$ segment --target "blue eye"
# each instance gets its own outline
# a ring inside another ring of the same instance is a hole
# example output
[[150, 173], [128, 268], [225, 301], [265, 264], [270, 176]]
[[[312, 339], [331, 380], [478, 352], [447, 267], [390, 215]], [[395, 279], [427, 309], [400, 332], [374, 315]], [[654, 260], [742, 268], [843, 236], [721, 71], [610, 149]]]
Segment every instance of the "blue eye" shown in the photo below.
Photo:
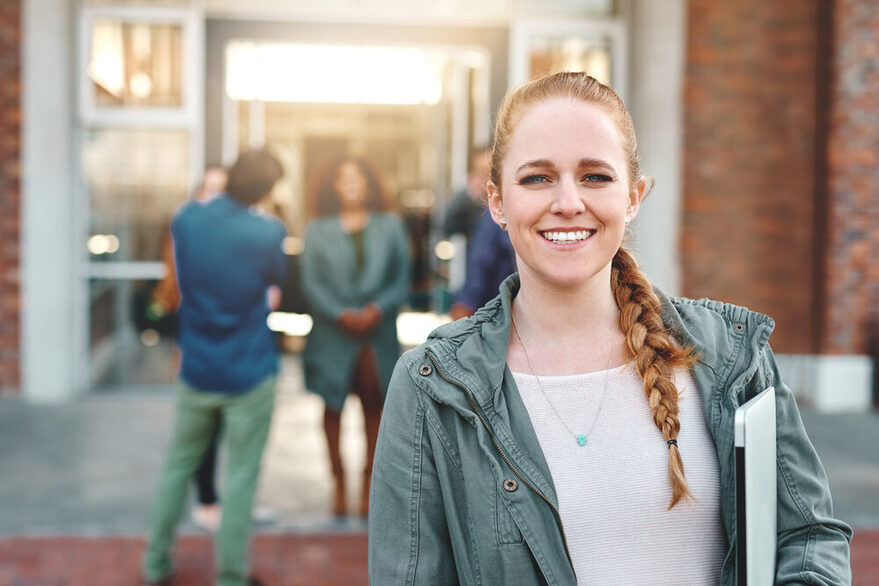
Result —
[[610, 176], [603, 174], [594, 173], [592, 174], [588, 174], [583, 177], [584, 181], [591, 183], [601, 183], [610, 182], [613, 180]]
[[530, 175], [523, 178], [518, 182], [521, 184], [527, 184], [544, 183], [549, 181], [548, 177], [544, 175]]

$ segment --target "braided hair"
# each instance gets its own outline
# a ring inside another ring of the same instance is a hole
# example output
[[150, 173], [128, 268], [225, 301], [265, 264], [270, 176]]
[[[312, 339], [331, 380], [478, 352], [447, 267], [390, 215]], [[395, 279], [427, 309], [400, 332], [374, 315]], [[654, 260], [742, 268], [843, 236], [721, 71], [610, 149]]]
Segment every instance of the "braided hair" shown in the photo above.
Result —
[[620, 329], [625, 332], [627, 348], [633, 358], [633, 362], [643, 382], [643, 389], [652, 411], [654, 422], [668, 444], [669, 452], [668, 466], [669, 478], [672, 487], [671, 508], [685, 497], [692, 497], [686, 482], [682, 460], [676, 441], [680, 428], [678, 399], [679, 394], [672, 377], [672, 368], [692, 363], [696, 359], [691, 349], [682, 348], [667, 330], [661, 318], [660, 301], [634, 259], [624, 248], [619, 248], [612, 262], [611, 285], [615, 300], [620, 310], [619, 319]]

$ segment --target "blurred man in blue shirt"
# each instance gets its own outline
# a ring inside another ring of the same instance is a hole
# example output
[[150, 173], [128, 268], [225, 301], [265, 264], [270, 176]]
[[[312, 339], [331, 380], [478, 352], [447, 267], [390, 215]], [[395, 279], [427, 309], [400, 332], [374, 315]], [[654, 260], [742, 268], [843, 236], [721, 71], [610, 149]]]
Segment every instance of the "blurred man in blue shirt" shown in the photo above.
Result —
[[287, 265], [281, 245], [287, 233], [282, 222], [251, 207], [268, 195], [284, 171], [276, 158], [264, 149], [243, 153], [229, 172], [226, 192], [205, 202], [189, 201], [176, 214], [171, 227], [181, 302], [178, 310], [181, 357], [180, 386], [174, 436], [162, 475], [151, 519], [149, 545], [144, 558], [144, 579], [149, 584], [169, 584], [171, 577], [171, 548], [187, 494], [187, 485], [221, 420], [226, 454], [222, 522], [216, 538], [217, 585], [240, 586], [259, 583], [248, 575], [247, 552], [249, 545], [252, 504], [274, 404], [274, 385], [280, 357], [275, 337], [267, 325], [269, 289], [282, 283]]

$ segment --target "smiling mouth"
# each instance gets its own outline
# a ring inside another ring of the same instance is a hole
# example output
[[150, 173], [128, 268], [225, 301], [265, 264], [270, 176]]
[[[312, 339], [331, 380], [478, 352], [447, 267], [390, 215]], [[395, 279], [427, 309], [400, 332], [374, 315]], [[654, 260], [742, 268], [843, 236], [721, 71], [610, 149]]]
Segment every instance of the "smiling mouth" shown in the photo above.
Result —
[[545, 239], [553, 243], [564, 244], [577, 243], [586, 240], [595, 233], [595, 230], [578, 230], [574, 231], [540, 231], [539, 234]]

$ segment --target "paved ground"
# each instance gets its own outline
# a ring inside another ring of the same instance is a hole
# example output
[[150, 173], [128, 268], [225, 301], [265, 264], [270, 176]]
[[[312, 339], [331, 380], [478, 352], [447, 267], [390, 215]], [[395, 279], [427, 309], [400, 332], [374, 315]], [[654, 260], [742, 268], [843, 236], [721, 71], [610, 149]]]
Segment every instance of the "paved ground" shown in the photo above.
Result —
[[[173, 392], [167, 389], [93, 394], [65, 405], [36, 407], [10, 401], [0, 401], [0, 586], [135, 584], [145, 522], [167, 441], [173, 409]], [[254, 552], [254, 571], [272, 584], [365, 584], [365, 521], [355, 517], [339, 521], [329, 514], [330, 477], [320, 428], [321, 400], [302, 391], [300, 364], [295, 357], [287, 356], [258, 496], [259, 503], [276, 509], [279, 522], [258, 528]], [[805, 425], [826, 466], [834, 496], [836, 515], [857, 528], [852, 550], [856, 584], [879, 584], [879, 415], [819, 415], [803, 407]], [[182, 571], [178, 585], [201, 586], [211, 562], [210, 539], [186, 521], [176, 559]], [[343, 451], [349, 474], [350, 503], [354, 507], [363, 465], [362, 423], [356, 399], [351, 399], [343, 414]]]
[[[127, 537], [81, 538], [58, 537], [54, 538], [0, 538], [0, 586], [132, 586], [137, 584], [140, 556], [145, 545], [143, 538]], [[366, 585], [367, 545], [366, 535], [356, 534], [308, 535], [258, 535], [254, 540], [252, 551], [252, 573], [272, 586], [349, 586]], [[212, 550], [210, 537], [189, 535], [180, 539], [175, 550], [175, 565], [177, 572], [172, 586], [210, 586]], [[879, 531], [860, 531], [851, 545], [854, 582], [855, 586], [871, 586], [879, 584]]]
[[[22, 538], [0, 539], [0, 586], [134, 586], [138, 584], [140, 556], [146, 544], [142, 538], [127, 537], [81, 538], [57, 537], [53, 538]], [[314, 535], [258, 535], [253, 542], [251, 563], [254, 575], [272, 586], [349, 586], [366, 585], [367, 547], [365, 533], [352, 534]], [[213, 573], [212, 543], [209, 537], [188, 535], [178, 540], [174, 555], [175, 574], [172, 586], [211, 586]]]

